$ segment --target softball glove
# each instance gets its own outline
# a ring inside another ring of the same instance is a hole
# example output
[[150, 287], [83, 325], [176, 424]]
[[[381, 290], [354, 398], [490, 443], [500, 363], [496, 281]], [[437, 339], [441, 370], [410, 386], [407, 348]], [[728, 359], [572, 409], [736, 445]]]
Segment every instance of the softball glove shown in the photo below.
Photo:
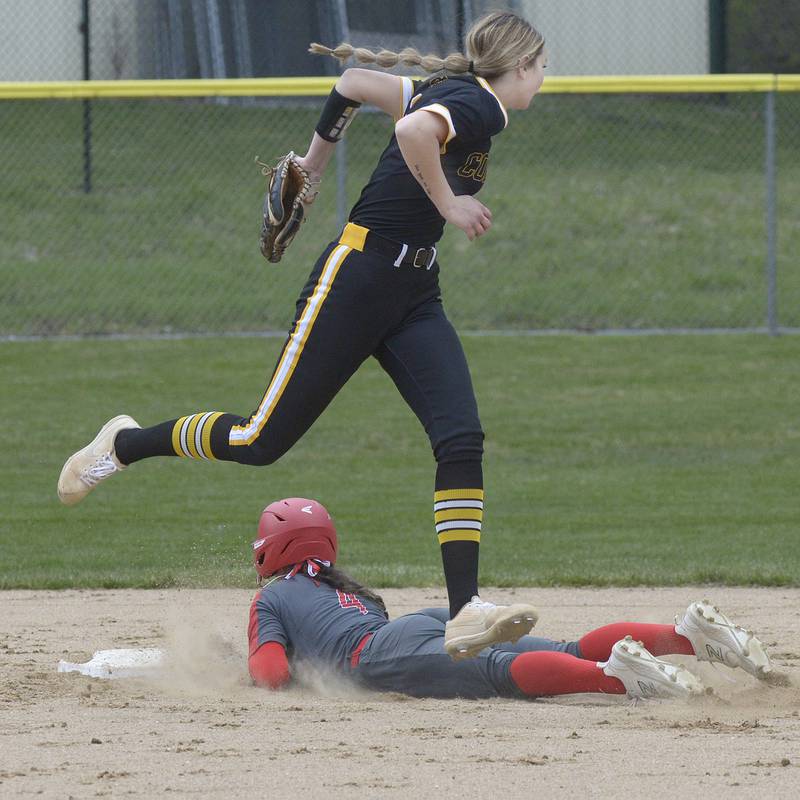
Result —
[[263, 213], [260, 240], [260, 249], [263, 256], [271, 263], [277, 263], [297, 233], [304, 219], [304, 201], [308, 202], [307, 197], [311, 188], [311, 179], [308, 172], [300, 165], [293, 151], [279, 159], [274, 168], [255, 159], [262, 169], [262, 173], [267, 179], [267, 190], [263, 205]]

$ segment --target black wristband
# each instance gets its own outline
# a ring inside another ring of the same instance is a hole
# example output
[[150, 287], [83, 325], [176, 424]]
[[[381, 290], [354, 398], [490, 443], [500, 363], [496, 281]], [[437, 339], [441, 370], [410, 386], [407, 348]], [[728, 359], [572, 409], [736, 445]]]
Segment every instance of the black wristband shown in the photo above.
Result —
[[343, 136], [347, 128], [362, 104], [342, 96], [334, 87], [327, 99], [322, 111], [320, 119], [315, 129], [322, 138], [330, 142], [338, 142]]

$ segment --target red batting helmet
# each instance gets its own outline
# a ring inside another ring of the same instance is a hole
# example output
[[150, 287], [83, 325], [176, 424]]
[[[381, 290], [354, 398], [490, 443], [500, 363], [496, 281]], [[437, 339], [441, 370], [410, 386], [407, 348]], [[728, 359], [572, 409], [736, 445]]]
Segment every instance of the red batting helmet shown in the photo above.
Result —
[[270, 503], [261, 514], [257, 540], [253, 542], [253, 557], [256, 570], [261, 579], [273, 574], [282, 568], [300, 563], [309, 558], [315, 558], [335, 563], [338, 547], [336, 531], [333, 521], [325, 508], [318, 501], [302, 498], [289, 498]]

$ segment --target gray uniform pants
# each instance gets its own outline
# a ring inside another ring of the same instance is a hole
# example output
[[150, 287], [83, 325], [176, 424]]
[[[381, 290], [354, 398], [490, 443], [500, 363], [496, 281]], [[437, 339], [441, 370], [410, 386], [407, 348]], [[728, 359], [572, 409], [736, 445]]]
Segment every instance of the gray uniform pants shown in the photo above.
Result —
[[525, 697], [510, 676], [511, 661], [520, 653], [535, 651], [560, 651], [581, 658], [577, 642], [560, 642], [526, 635], [515, 643], [506, 643], [486, 648], [475, 658], [454, 662], [443, 648], [445, 624], [449, 617], [448, 609], [431, 608], [400, 617], [378, 630], [362, 650], [358, 665], [351, 674], [364, 687], [378, 691], [392, 691], [419, 697], [454, 698]]

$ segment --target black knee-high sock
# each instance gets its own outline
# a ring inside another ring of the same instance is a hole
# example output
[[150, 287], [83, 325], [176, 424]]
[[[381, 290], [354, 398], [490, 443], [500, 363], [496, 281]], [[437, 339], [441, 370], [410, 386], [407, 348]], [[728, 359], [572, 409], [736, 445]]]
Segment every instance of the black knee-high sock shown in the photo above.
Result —
[[115, 440], [115, 455], [121, 463], [127, 465], [146, 458], [156, 456], [179, 456], [189, 458], [215, 460], [231, 460], [228, 442], [228, 434], [232, 425], [241, 423], [242, 417], [220, 412], [200, 412], [145, 428], [126, 429], [119, 432]]
[[455, 616], [464, 604], [478, 593], [479, 546], [483, 511], [483, 483], [481, 462], [476, 460], [440, 463], [437, 467], [434, 501], [434, 514], [437, 533], [441, 548], [444, 574], [448, 593], [451, 617]]

